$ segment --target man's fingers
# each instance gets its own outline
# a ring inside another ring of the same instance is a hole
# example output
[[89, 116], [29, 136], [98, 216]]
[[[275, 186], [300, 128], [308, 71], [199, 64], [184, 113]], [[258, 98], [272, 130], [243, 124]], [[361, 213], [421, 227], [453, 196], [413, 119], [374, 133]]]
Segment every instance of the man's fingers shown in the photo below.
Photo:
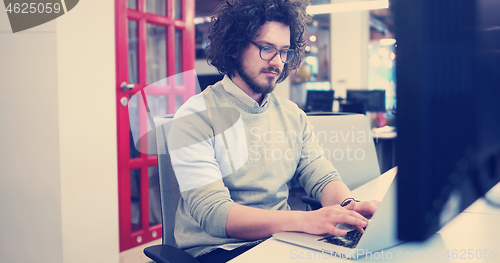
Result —
[[360, 227], [362, 228], [367, 226], [368, 222], [365, 218], [360, 215], [356, 213], [357, 215], [358, 216], [353, 216], [345, 214], [346, 215], [339, 215], [336, 221], [336, 223], [342, 224], [346, 224], [351, 225], [355, 227]]
[[371, 203], [365, 203], [363, 209], [362, 207], [362, 212], [368, 212], [373, 215], [375, 212], [377, 208], [378, 207]]
[[358, 219], [365, 222], [368, 222], [368, 219], [356, 211], [349, 211], [349, 215], [354, 218]]
[[333, 211], [331, 211], [332, 220], [338, 223], [342, 223], [353, 224], [348, 222], [347, 221], [347, 220], [356, 219], [358, 220], [367, 222], [368, 220], [363, 216], [359, 213], [357, 211], [339, 207], [339, 208]]
[[360, 227], [362, 228], [367, 226], [368, 225], [368, 221], [365, 218], [361, 219], [354, 218], [350, 218], [346, 223], [352, 225], [356, 227]]
[[364, 233], [364, 229], [361, 227], [356, 226], [356, 230], [360, 233]]
[[314, 234], [321, 234], [328, 233], [334, 235], [343, 236], [347, 234], [347, 230], [335, 227], [339, 224], [345, 224], [353, 226], [358, 231], [362, 233], [364, 232], [363, 230], [368, 224], [368, 220], [356, 211], [347, 209], [344, 207], [337, 206], [322, 207], [322, 209], [309, 212], [318, 215], [311, 218], [315, 221], [317, 218], [319, 224], [309, 230], [305, 231], [306, 232]]
[[353, 210], [355, 206], [355, 201], [351, 200], [346, 206], [343, 207], [348, 210]]
[[344, 236], [348, 233], [346, 232], [348, 231], [340, 229], [335, 227], [333, 227], [329, 234], [337, 236]]
[[374, 214], [377, 209], [380, 202], [375, 200], [371, 200], [373, 201], [369, 201], [357, 203], [354, 209], [354, 211], [355, 211], [361, 214], [365, 215], [369, 212], [372, 216]]

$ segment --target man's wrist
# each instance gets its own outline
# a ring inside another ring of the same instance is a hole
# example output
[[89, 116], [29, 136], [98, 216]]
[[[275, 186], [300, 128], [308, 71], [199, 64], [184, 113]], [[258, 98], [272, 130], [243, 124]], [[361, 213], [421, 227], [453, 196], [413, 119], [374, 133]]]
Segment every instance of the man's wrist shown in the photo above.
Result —
[[280, 223], [281, 229], [281, 231], [305, 232], [304, 222], [308, 222], [307, 217], [307, 213], [309, 212], [301, 211], [286, 211], [284, 212], [289, 214], [290, 215], [286, 217], [289, 219], [281, 224]]

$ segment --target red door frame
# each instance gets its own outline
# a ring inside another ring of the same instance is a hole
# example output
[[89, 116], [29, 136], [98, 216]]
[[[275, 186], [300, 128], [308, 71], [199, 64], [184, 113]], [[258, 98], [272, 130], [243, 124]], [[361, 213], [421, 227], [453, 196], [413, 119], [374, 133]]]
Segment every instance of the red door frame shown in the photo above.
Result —
[[[120, 252], [162, 237], [162, 231], [161, 224], [150, 226], [149, 221], [148, 178], [147, 167], [157, 166], [157, 157], [142, 153], [136, 158], [130, 159], [130, 129], [128, 107], [122, 105], [120, 100], [124, 97], [128, 99], [133, 94], [147, 86], [146, 79], [146, 24], [149, 23], [167, 27], [167, 76], [175, 75], [175, 46], [174, 35], [176, 29], [182, 30], [182, 55], [183, 59], [182, 68], [183, 72], [194, 69], [195, 53], [194, 40], [195, 36], [194, 23], [194, 15], [195, 5], [194, 0], [182, 0], [182, 20], [173, 19], [174, 0], [167, 0], [167, 16], [158, 15], [145, 12], [145, 0], [137, 0], [137, 10], [127, 9], [126, 0], [115, 0], [116, 81], [116, 88], [118, 159], [119, 224], [120, 240]], [[136, 20], [138, 24], [138, 67], [139, 83], [135, 84], [133, 89], [123, 91], [120, 87], [121, 83], [128, 82], [128, 33], [127, 28], [128, 20]], [[131, 193], [130, 170], [141, 169], [140, 182], [141, 217], [142, 229], [138, 231], [132, 232], [131, 215]], [[168, 113], [175, 113], [175, 96], [184, 96], [184, 101], [194, 94], [194, 90], [187, 90], [174, 87], [168, 87], [163, 94], [168, 95]], [[145, 110], [141, 115], [146, 115]]]

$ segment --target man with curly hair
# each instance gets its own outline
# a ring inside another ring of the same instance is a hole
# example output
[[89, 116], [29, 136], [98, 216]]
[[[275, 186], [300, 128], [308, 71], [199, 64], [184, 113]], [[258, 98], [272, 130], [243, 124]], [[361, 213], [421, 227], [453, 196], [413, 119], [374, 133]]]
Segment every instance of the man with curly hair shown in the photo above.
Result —
[[[212, 17], [209, 44], [206, 51], [209, 62], [225, 75], [224, 79], [189, 99], [177, 112], [175, 118], [209, 111], [202, 124], [209, 123], [208, 133], [214, 133], [186, 147], [173, 147], [177, 142], [192, 139], [197, 129], [202, 130], [201, 124], [187, 125], [169, 134], [168, 145], [173, 167], [178, 181], [182, 196], [177, 209], [175, 224], [175, 239], [178, 246], [194, 256], [201, 262], [224, 262], [242, 253], [274, 233], [284, 231], [295, 231], [317, 234], [345, 235], [347, 231], [336, 228], [337, 223], [345, 223], [353, 225], [361, 232], [369, 221], [360, 214], [369, 213], [373, 214], [379, 204], [375, 201], [357, 202], [341, 202], [354, 199], [352, 194], [330, 162], [326, 160], [304, 112], [290, 101], [276, 96], [272, 93], [277, 83], [286, 79], [291, 70], [298, 68], [303, 58], [305, 42], [304, 32], [310, 19], [305, 10], [308, 2], [297, 0], [228, 0]], [[313, 211], [291, 211], [287, 202], [288, 194], [287, 183], [295, 176], [308, 194], [322, 203], [323, 208]], [[213, 108], [234, 110], [239, 118], [230, 129], [217, 133], [217, 117]]]

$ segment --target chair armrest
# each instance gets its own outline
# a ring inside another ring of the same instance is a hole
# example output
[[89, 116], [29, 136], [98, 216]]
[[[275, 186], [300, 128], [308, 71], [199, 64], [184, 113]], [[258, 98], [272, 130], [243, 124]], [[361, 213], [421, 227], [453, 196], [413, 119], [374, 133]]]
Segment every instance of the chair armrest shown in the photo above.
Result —
[[302, 196], [301, 199], [302, 202], [309, 205], [311, 209], [312, 210], [316, 210], [322, 208], [322, 206], [320, 202], [315, 199], [312, 198], [307, 196]]
[[144, 254], [150, 258], [157, 263], [199, 263], [199, 261], [185, 251], [169, 245], [154, 245], [156, 246], [151, 246], [144, 249]]

